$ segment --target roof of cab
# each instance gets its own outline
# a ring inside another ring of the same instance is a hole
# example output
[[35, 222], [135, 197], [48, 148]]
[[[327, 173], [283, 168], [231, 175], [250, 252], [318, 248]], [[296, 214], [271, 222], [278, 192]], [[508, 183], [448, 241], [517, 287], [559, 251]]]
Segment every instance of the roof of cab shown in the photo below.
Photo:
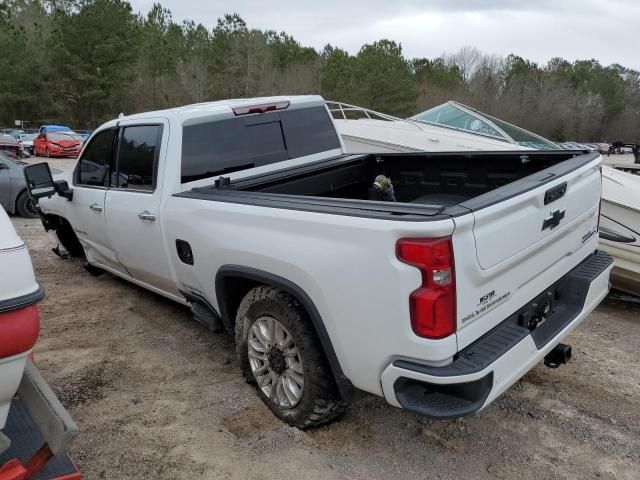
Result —
[[166, 117], [177, 115], [183, 120], [194, 117], [206, 116], [218, 113], [230, 113], [234, 107], [250, 105], [256, 105], [275, 102], [288, 101], [293, 105], [298, 104], [324, 104], [324, 99], [318, 95], [294, 95], [290, 96], [279, 96], [246, 98], [230, 99], [201, 103], [193, 104], [161, 110], [139, 113], [120, 117], [112, 122], [150, 118]]

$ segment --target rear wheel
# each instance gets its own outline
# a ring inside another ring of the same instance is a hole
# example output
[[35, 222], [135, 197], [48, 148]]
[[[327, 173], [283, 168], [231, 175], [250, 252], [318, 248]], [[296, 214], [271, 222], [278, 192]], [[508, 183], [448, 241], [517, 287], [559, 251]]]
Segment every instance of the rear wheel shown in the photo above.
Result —
[[18, 196], [16, 200], [16, 213], [22, 217], [29, 218], [37, 218], [38, 214], [36, 209], [35, 204], [29, 195], [27, 191], [22, 191]]
[[326, 359], [306, 313], [295, 299], [282, 290], [267, 286], [253, 288], [242, 300], [236, 319], [236, 342], [242, 370], [248, 382], [255, 385], [259, 396], [275, 415], [290, 425], [303, 429], [329, 422], [341, 414], [346, 406], [339, 394]]

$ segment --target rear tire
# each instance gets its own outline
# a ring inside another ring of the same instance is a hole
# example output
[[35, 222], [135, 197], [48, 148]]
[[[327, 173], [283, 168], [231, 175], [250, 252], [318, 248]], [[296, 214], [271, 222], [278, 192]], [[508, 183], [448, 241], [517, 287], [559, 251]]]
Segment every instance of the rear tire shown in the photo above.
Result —
[[17, 196], [15, 210], [18, 215], [25, 218], [37, 218], [38, 214], [33, 201], [30, 197], [27, 191], [23, 191]]
[[295, 298], [275, 287], [261, 286], [250, 290], [243, 299], [237, 313], [235, 330], [237, 350], [242, 370], [247, 382], [255, 385], [259, 396], [277, 417], [292, 426], [304, 429], [330, 422], [343, 413], [347, 405], [340, 396], [328, 364], [307, 314]]

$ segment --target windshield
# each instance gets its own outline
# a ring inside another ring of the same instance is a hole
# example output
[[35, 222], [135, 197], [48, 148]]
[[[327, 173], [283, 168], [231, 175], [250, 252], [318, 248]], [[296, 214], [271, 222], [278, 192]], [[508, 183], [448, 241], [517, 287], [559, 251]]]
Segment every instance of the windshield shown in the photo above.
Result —
[[409, 119], [462, 130], [471, 133], [483, 135], [516, 144], [530, 149], [555, 150], [560, 149], [557, 145], [550, 141], [533, 133], [494, 117], [475, 110], [471, 112], [453, 102], [448, 102], [411, 117]]
[[501, 129], [508, 135], [518, 144], [525, 147], [533, 149], [550, 150], [556, 150], [560, 148], [559, 146], [537, 135], [498, 119], [487, 115], [495, 125]]
[[83, 137], [75, 134], [65, 133], [48, 133], [47, 135], [49, 140], [54, 141], [65, 140], [69, 141], [78, 140]]
[[22, 136], [22, 141], [31, 141], [38, 135], [36, 134], [27, 134]]
[[488, 123], [472, 114], [465, 111], [450, 103], [446, 103], [411, 117], [409, 119], [453, 128], [466, 131], [471, 133], [489, 136], [500, 140], [509, 141], [502, 134]]
[[0, 140], [1, 142], [10, 143], [15, 144], [13, 143], [18, 143], [16, 139], [12, 136], [11, 135], [1, 134], [0, 136]]

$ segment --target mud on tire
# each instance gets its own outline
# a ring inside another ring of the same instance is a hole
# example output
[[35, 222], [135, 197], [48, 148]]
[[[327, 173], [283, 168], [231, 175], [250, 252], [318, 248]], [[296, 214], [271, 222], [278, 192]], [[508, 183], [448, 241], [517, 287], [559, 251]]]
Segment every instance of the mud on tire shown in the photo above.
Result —
[[[259, 396], [275, 415], [289, 425], [304, 429], [330, 422], [339, 416], [346, 409], [346, 404], [340, 396], [318, 338], [305, 311], [295, 298], [278, 288], [267, 286], [259, 286], [248, 292], [243, 299], [238, 309], [235, 327], [236, 346], [239, 360], [244, 376], [248, 383], [255, 385]], [[275, 318], [291, 336], [297, 350], [304, 373], [304, 384], [298, 404], [287, 408], [282, 406], [265, 394], [258, 385], [250, 365], [248, 339], [251, 328], [257, 320], [266, 317]]]

